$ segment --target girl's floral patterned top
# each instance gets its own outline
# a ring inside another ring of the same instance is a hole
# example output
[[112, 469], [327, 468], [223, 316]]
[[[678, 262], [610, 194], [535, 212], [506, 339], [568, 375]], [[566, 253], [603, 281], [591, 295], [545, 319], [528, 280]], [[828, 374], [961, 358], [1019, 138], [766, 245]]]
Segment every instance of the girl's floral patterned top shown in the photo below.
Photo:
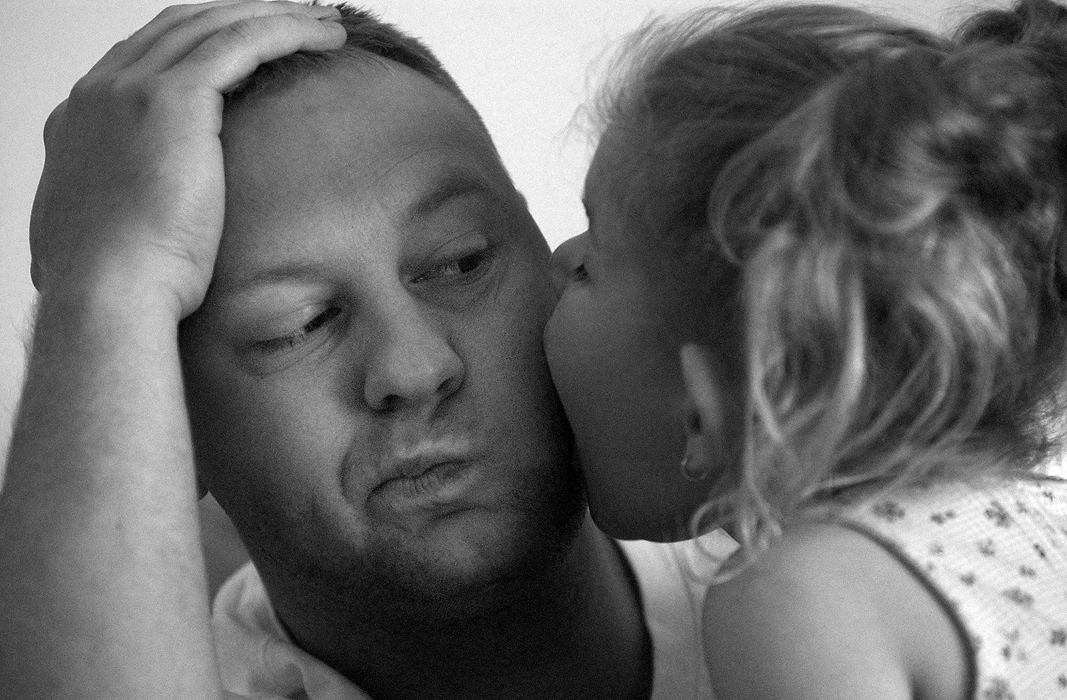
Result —
[[835, 519], [874, 538], [904, 562], [940, 597], [971, 645], [974, 672], [974, 698], [981, 700], [1067, 698], [1067, 481], [1051, 477], [1007, 480], [1002, 477], [973, 483], [939, 482], [862, 499], [855, 496]]

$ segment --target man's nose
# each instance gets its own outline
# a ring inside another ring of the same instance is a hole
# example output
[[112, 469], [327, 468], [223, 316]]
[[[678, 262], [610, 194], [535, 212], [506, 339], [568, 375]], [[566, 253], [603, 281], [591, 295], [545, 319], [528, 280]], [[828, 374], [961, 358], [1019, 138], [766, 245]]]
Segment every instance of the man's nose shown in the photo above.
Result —
[[365, 401], [370, 408], [377, 411], [416, 410], [428, 406], [432, 407], [455, 392], [463, 384], [465, 373], [464, 364], [449, 340], [446, 326], [424, 310], [413, 299], [405, 304], [390, 309], [391, 313], [377, 324], [367, 357], [363, 392]]
[[556, 248], [551, 255], [550, 268], [550, 275], [554, 290], [557, 298], [561, 296], [568, 281], [577, 266], [581, 261], [581, 247], [585, 234], [579, 234], [565, 241]]

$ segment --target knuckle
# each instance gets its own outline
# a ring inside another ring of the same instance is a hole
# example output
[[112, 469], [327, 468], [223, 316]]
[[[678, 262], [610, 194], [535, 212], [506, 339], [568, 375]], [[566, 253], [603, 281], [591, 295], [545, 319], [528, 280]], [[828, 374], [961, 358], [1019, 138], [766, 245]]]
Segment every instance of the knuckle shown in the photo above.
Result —
[[68, 99], [69, 103], [79, 109], [104, 101], [110, 101], [120, 98], [122, 94], [122, 82], [116, 75], [87, 75], [74, 84]]
[[130, 49], [132, 44], [130, 36], [115, 43], [110, 52], [120, 53]]
[[288, 33], [298, 35], [306, 35], [310, 32], [317, 32], [322, 30], [326, 25], [306, 13], [286, 13], [271, 18], [278, 30], [283, 33]]
[[68, 102], [76, 107], [80, 107], [96, 103], [102, 100], [107, 101], [121, 98], [125, 88], [125, 82], [119, 74], [97, 74], [89, 73], [75, 83], [68, 98]]
[[[93, 115], [111, 114], [115, 119], [128, 119], [130, 125], [147, 114], [171, 109], [183, 100], [183, 92], [172, 80], [161, 74], [133, 78], [120, 74], [112, 74], [89, 81], [72, 91], [69, 102], [74, 108], [75, 119]], [[56, 108], [59, 114], [53, 114], [56, 120], [60, 120], [68, 108], [65, 103]], [[46, 121], [46, 134], [49, 127]]]
[[66, 111], [68, 101], [64, 99], [48, 116], [44, 125], [43, 135], [46, 143], [50, 142], [58, 130]]
[[156, 15], [156, 19], [163, 20], [177, 19], [187, 14], [189, 10], [188, 6], [178, 5], [172, 5], [163, 9]]
[[161, 76], [153, 76], [121, 88], [125, 101], [130, 109], [136, 114], [163, 112], [167, 111], [180, 104], [183, 99], [181, 91], [173, 82]]
[[85, 75], [74, 83], [67, 101], [78, 102], [95, 92], [98, 86], [99, 80], [91, 75]]
[[253, 43], [256, 33], [254, 20], [247, 18], [242, 18], [228, 25], [224, 31], [227, 38], [240, 43]]

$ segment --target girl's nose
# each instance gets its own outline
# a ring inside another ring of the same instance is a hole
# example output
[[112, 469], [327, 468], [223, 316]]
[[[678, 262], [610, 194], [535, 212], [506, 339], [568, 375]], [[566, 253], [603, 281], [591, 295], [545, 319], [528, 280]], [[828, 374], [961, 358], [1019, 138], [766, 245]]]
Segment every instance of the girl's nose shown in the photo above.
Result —
[[581, 263], [584, 241], [587, 234], [583, 233], [570, 238], [558, 246], [551, 255], [550, 274], [554, 290], [557, 297], [561, 296], [576, 267]]

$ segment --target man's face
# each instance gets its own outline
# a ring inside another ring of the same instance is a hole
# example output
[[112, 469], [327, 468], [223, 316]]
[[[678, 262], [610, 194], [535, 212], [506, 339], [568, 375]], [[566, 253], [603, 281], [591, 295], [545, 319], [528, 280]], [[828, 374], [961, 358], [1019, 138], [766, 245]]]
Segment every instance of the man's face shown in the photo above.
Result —
[[568, 543], [583, 512], [575, 477], [569, 467], [570, 438], [541, 354], [541, 331], [555, 301], [547, 275], [548, 248], [502, 169], [485, 133], [457, 98], [405, 67], [344, 63], [278, 92], [254, 97], [227, 113], [223, 134], [227, 181], [226, 222], [213, 282], [203, 307], [182, 326], [183, 355], [199, 466], [207, 485], [234, 520], [269, 585], [292, 585], [359, 595], [369, 604], [405, 604], [406, 594], [446, 598], [539, 563]]

